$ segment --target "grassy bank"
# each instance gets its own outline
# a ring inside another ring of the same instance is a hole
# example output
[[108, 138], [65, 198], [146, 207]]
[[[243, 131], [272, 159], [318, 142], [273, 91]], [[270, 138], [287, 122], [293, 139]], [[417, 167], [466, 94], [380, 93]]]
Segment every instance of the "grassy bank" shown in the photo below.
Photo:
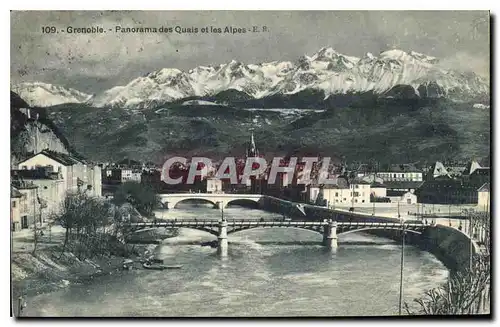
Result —
[[35, 255], [29, 252], [13, 253], [11, 259], [12, 297], [13, 307], [13, 311], [17, 316], [18, 308], [18, 299], [21, 295], [29, 303], [29, 298], [40, 294], [47, 293], [63, 289], [73, 284], [82, 284], [100, 276], [114, 274], [123, 269], [123, 261], [127, 258], [138, 261], [143, 256], [149, 253], [157, 245], [134, 245], [134, 249], [128, 257], [114, 255], [99, 257], [90, 259], [80, 260], [71, 252], [67, 252], [61, 253], [61, 248], [58, 246], [47, 249], [40, 250]]
[[71, 251], [71, 247], [67, 247], [66, 251], [62, 252], [62, 247], [64, 236], [64, 228], [52, 229], [51, 235], [46, 231], [44, 236], [38, 242], [37, 251], [33, 255], [33, 233], [28, 230], [13, 234], [12, 241], [11, 268], [12, 292], [12, 313], [17, 316], [18, 308], [18, 299], [21, 295], [29, 305], [29, 299], [35, 296], [64, 289], [71, 285], [88, 283], [98, 276], [119, 274], [123, 267], [123, 261], [128, 258], [138, 262], [143, 258], [151, 255], [154, 249], [161, 240], [174, 236], [177, 231], [146, 231], [133, 236], [134, 244], [113, 244], [113, 251], [104, 255], [97, 255], [87, 259], [80, 259]]

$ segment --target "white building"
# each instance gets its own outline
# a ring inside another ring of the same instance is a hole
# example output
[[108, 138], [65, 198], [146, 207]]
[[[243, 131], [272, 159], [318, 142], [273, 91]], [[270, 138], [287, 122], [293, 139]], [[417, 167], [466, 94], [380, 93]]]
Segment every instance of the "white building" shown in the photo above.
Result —
[[347, 205], [354, 206], [357, 204], [361, 204], [370, 203], [370, 184], [360, 181], [355, 183], [349, 184], [343, 183], [331, 184], [327, 184], [322, 187], [320, 192], [322, 196], [327, 202], [328, 206], [342, 205], [347, 206]]
[[122, 183], [131, 181], [140, 183], [141, 181], [142, 171], [136, 169], [128, 168], [122, 168], [121, 171], [121, 181]]
[[418, 204], [417, 197], [414, 193], [410, 192], [405, 192], [404, 194], [398, 195], [388, 196], [392, 203], [408, 204]]
[[485, 184], [481, 186], [478, 190], [478, 210], [480, 211], [489, 212], [490, 210], [490, 183], [485, 183]]
[[40, 194], [46, 194], [49, 200], [48, 203], [53, 203], [54, 208], [59, 205], [56, 200], [62, 201], [67, 192], [85, 191], [94, 196], [101, 196], [102, 192], [102, 180], [100, 167], [89, 164], [71, 155], [45, 150], [22, 161], [18, 164], [19, 171], [40, 171], [40, 173], [26, 174], [33, 177], [26, 177], [40, 187]]
[[379, 170], [375, 170], [370, 169], [365, 165], [361, 165], [358, 169], [356, 174], [358, 178], [373, 174], [384, 181], [412, 181], [416, 182], [423, 181], [423, 172], [411, 164], [404, 164], [400, 165], [391, 165], [386, 169]]
[[222, 180], [217, 178], [207, 178], [207, 193], [221, 193], [222, 191]]
[[87, 190], [88, 180], [87, 164], [81, 160], [71, 155], [45, 150], [18, 163], [18, 169], [23, 170], [34, 170], [38, 168], [43, 168], [49, 172], [58, 172], [66, 184], [64, 189], [67, 191], [77, 191], [79, 188], [83, 190]]

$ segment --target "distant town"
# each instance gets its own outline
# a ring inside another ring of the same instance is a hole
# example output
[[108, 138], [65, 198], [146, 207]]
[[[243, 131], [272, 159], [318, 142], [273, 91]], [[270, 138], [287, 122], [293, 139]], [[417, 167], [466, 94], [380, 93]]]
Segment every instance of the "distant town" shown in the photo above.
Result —
[[[297, 180], [305, 171], [300, 169], [302, 163], [296, 163], [299, 168], [292, 178], [284, 173], [279, 173], [275, 184], [266, 183], [267, 176], [253, 176], [242, 183], [235, 185], [226, 180], [215, 177], [216, 167], [199, 167], [200, 172], [193, 184], [168, 185], [161, 180], [161, 166], [150, 162], [141, 162], [127, 159], [117, 162], [93, 162], [74, 155], [47, 150], [43, 150], [20, 161], [11, 171], [11, 203], [12, 231], [30, 228], [34, 223], [43, 224], [53, 212], [58, 210], [67, 192], [81, 191], [97, 197], [111, 198], [119, 185], [129, 182], [139, 183], [150, 187], [157, 193], [240, 193], [263, 194], [291, 201], [333, 208], [345, 208], [352, 211], [362, 210], [374, 213], [380, 207], [394, 206], [402, 207], [410, 205], [417, 210], [405, 212], [405, 216], [430, 217], [451, 215], [451, 206], [464, 205], [483, 212], [490, 212], [490, 167], [485, 167], [475, 160], [457, 163], [437, 162], [430, 165], [421, 165], [413, 163], [397, 163], [386, 165], [374, 163], [349, 163], [333, 164], [327, 178], [335, 180], [333, 184], [318, 184], [319, 172], [315, 165], [309, 173], [311, 182], [306, 185], [298, 184]], [[246, 158], [260, 156], [253, 135], [247, 150], [237, 164], [240, 174]], [[185, 165], [179, 163], [170, 168], [170, 177], [186, 180], [190, 164]], [[449, 213], [439, 209], [435, 209], [434, 205], [450, 205]]]

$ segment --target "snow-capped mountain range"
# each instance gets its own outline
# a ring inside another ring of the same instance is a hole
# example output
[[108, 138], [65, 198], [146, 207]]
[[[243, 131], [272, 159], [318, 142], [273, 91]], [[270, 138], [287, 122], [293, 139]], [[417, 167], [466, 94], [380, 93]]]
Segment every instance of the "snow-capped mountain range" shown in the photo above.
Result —
[[188, 97], [214, 95], [224, 90], [233, 89], [244, 92], [256, 99], [275, 94], [292, 94], [308, 89], [324, 90], [326, 98], [331, 94], [372, 91], [379, 94], [385, 94], [397, 85], [408, 85], [413, 87], [417, 96], [448, 96], [470, 97], [489, 94], [489, 82], [475, 74], [441, 69], [437, 58], [414, 52], [407, 53], [401, 50], [390, 50], [381, 53], [378, 57], [368, 53], [361, 58], [343, 55], [330, 48], [323, 48], [311, 56], [302, 56], [296, 62], [278, 61], [256, 64], [246, 64], [234, 61], [216, 66], [200, 66], [188, 71], [183, 71], [173, 68], [165, 68], [135, 79], [123, 86], [114, 87], [94, 96], [90, 96], [78, 91], [41, 83], [23, 83], [12, 88], [29, 103], [44, 106], [70, 102], [85, 103], [98, 107], [148, 108], [159, 104]]
[[11, 86], [11, 90], [16, 93], [31, 106], [45, 107], [68, 103], [84, 103], [88, 101], [92, 98], [92, 95], [86, 94], [77, 90], [60, 86], [39, 82], [34, 82], [30, 83], [26, 82]]

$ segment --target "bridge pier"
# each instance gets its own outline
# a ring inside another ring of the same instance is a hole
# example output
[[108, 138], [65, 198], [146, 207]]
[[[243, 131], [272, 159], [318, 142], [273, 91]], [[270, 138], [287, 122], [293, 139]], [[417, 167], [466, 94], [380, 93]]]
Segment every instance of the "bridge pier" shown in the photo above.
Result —
[[333, 252], [336, 252], [338, 247], [337, 228], [337, 222], [332, 220], [329, 220], [328, 224], [324, 226], [323, 241], [323, 245], [325, 246]]
[[214, 209], [223, 209], [223, 202], [219, 201], [214, 204]]
[[227, 228], [227, 221], [222, 219], [219, 223], [218, 247], [217, 251], [219, 256], [222, 257], [227, 257], [228, 253], [228, 249]]
[[167, 201], [166, 200], [163, 204], [163, 208], [166, 209], [171, 209], [169, 206], [169, 202]]

